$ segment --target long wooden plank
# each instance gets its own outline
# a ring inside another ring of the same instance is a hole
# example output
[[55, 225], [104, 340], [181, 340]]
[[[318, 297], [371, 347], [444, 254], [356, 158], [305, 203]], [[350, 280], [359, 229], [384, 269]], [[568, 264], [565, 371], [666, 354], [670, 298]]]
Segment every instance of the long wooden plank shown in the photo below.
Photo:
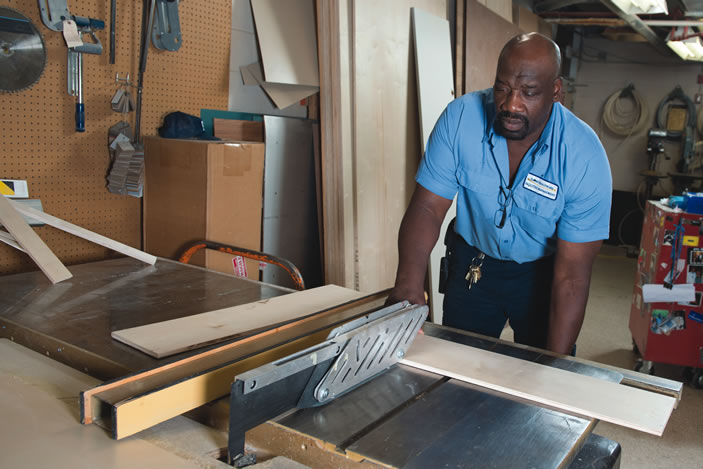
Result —
[[675, 404], [674, 398], [601, 380], [591, 377], [514, 358], [424, 335], [418, 335], [401, 363], [526, 399], [571, 413], [598, 419], [655, 435], [661, 436]]
[[125, 437], [228, 394], [234, 375], [268, 362], [291, 354], [321, 341], [327, 337], [329, 330], [344, 322], [368, 313], [383, 305], [388, 292], [380, 292], [327, 310], [276, 329], [268, 330], [242, 340], [220, 346], [199, 354], [149, 370], [140, 372], [102, 384], [81, 393], [81, 422], [87, 424], [96, 422], [109, 428], [115, 438]]
[[315, 21], [314, 0], [288, 0], [284, 1], [268, 0], [253, 0], [251, 3], [264, 70], [264, 77], [267, 82], [296, 85], [319, 86], [317, 47], [315, 32]]
[[[426, 149], [431, 132], [444, 109], [454, 98], [454, 93], [449, 22], [444, 18], [432, 15], [417, 8], [412, 8], [419, 110], [420, 114], [421, 148]], [[429, 294], [428, 302], [432, 320], [441, 325], [443, 313], [443, 294], [439, 293], [440, 261], [445, 252], [444, 239], [449, 223], [456, 215], [456, 200], [454, 200], [447, 213], [441, 227], [439, 237], [430, 254], [428, 266]]]
[[351, 53], [352, 32], [351, 21], [351, 0], [341, 0], [333, 2], [317, 0], [317, 9], [320, 75], [321, 89], [320, 102], [322, 191], [324, 264], [325, 282], [350, 287], [354, 287], [354, 195], [352, 165], [353, 156], [352, 129], [354, 116]]
[[54, 284], [72, 277], [72, 275], [68, 270], [27, 223], [19, 213], [20, 209], [29, 209], [21, 204], [14, 204], [3, 196], [0, 196], [0, 223], [5, 227], [15, 240], [33, 260], [49, 279]]
[[23, 248], [17, 242], [12, 236], [11, 234], [5, 231], [0, 230], [0, 241], [10, 246], [23, 252], [25, 252]]
[[322, 287], [306, 290], [256, 302], [222, 309], [172, 320], [111, 332], [113, 338], [157, 358], [161, 358], [247, 333], [266, 328], [270, 328], [355, 299], [361, 296], [359, 292], [334, 285], [327, 285]]
[[44, 212], [39, 211], [31, 207], [13, 202], [14, 208], [19, 212], [30, 218], [40, 221], [46, 224], [110, 249], [125, 255], [139, 260], [152, 265], [156, 262], [156, 257], [106, 237], [83, 228]]

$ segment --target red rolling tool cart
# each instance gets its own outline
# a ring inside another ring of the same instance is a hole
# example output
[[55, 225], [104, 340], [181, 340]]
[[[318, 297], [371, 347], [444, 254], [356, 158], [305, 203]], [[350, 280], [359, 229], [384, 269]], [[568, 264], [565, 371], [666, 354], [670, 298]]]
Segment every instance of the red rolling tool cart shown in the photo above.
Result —
[[[646, 208], [633, 294], [629, 324], [635, 349], [641, 356], [636, 369], [654, 374], [653, 362], [685, 366], [689, 383], [699, 389], [703, 388], [703, 307], [701, 303], [703, 295], [703, 215], [675, 211], [662, 203], [649, 201]], [[642, 288], [644, 284], [685, 284], [695, 284], [695, 301], [682, 303], [671, 302], [653, 303], [643, 303]]]

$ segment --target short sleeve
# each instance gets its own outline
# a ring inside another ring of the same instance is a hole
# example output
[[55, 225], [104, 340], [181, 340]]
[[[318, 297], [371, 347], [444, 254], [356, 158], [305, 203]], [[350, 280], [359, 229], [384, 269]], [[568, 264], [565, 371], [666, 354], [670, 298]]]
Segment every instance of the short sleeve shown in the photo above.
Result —
[[458, 183], [456, 177], [456, 162], [453, 150], [453, 142], [456, 133], [457, 123], [452, 117], [451, 103], [440, 116], [430, 136], [427, 147], [416, 176], [416, 182], [433, 193], [447, 199], [453, 199], [458, 190]]
[[584, 151], [572, 157], [591, 157], [580, 173], [571, 183], [575, 187], [567, 188], [564, 210], [558, 224], [558, 237], [564, 241], [573, 242], [588, 242], [601, 240], [609, 238], [609, 229], [612, 194], [612, 180], [609, 162], [602, 146], [599, 141], [596, 145], [584, 147], [591, 150], [588, 154]]

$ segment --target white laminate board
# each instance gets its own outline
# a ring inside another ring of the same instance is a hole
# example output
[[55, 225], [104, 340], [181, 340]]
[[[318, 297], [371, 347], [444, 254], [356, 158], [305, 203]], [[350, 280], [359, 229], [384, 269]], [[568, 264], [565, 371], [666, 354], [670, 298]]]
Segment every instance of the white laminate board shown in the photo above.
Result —
[[272, 83], [264, 80], [262, 68], [260, 62], [255, 62], [241, 68], [243, 72], [242, 78], [245, 84], [251, 83], [252, 79], [256, 81], [276, 106], [278, 109], [285, 109], [295, 104], [313, 94], [319, 92], [319, 87], [276, 83]]
[[29, 207], [19, 204], [15, 205], [9, 200], [0, 194], [0, 222], [7, 230], [14, 239], [32, 259], [53, 284], [57, 283], [72, 277], [72, 275], [59, 259], [48, 247], [27, 223], [19, 212], [23, 213]]
[[661, 436], [676, 403], [673, 397], [662, 395], [527, 361], [424, 335], [418, 335], [401, 363], [512, 395], [568, 412], [605, 421], [655, 435]]
[[16, 210], [26, 216], [32, 218], [69, 233], [110, 249], [148, 264], [153, 265], [156, 261], [156, 257], [134, 248], [83, 228], [43, 212], [37, 210], [31, 207], [20, 204], [13, 203]]
[[252, 8], [257, 36], [263, 64], [265, 81], [273, 83], [319, 87], [319, 79], [314, 0], [251, 0]]
[[357, 299], [362, 295], [358, 292], [334, 285], [324, 286], [246, 304], [203, 313], [176, 319], [112, 332], [113, 338], [157, 358], [161, 358], [227, 339], [245, 333], [295, 320], [332, 307]]
[[[453, 77], [451, 49], [450, 26], [446, 19], [435, 16], [417, 8], [412, 8], [413, 30], [418, 96], [418, 104], [420, 116], [421, 140], [422, 149], [425, 150], [434, 126], [447, 105], [453, 100], [455, 95]], [[441, 228], [438, 240], [431, 252], [428, 265], [429, 285], [429, 304], [433, 321], [441, 324], [443, 313], [443, 294], [439, 293], [439, 270], [440, 260], [445, 252], [444, 240], [448, 225], [456, 215], [456, 197], [446, 215]]]

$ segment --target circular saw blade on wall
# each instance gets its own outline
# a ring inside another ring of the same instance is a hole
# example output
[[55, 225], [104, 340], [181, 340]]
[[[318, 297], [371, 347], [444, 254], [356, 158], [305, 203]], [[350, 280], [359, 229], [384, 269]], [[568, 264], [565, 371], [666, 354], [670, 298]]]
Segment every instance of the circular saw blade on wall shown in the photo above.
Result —
[[46, 63], [46, 52], [42, 36], [30, 20], [18, 11], [11, 8], [0, 6], [0, 92], [14, 92], [26, 89], [38, 81], [42, 74]]

